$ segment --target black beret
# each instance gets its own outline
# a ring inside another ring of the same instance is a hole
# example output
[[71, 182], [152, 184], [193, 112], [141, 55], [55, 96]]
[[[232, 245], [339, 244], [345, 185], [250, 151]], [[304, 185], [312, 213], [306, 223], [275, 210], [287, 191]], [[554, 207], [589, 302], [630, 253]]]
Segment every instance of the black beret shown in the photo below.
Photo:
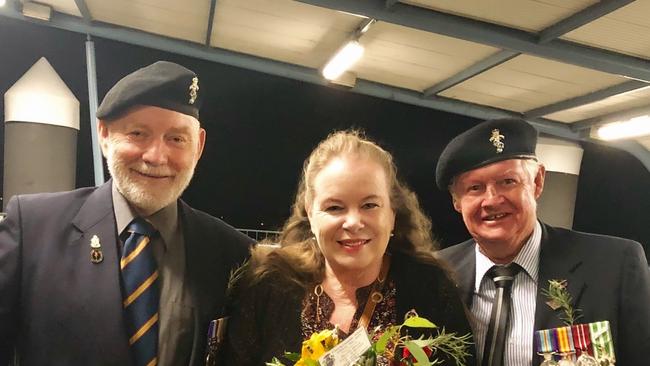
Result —
[[165, 61], [158, 62], [137, 70], [121, 79], [108, 91], [96, 113], [97, 118], [105, 120], [111, 120], [119, 117], [130, 108], [136, 105], [142, 105], [155, 106], [175, 111], [192, 116], [198, 119], [200, 106], [202, 101], [199, 91], [198, 78], [194, 72], [184, 67], [174, 63]]
[[509, 118], [511, 119], [495, 119], [485, 121], [460, 134], [450, 141], [441, 154], [436, 167], [436, 182], [439, 189], [446, 190], [452, 179], [459, 174], [483, 166], [503, 160], [514, 159], [536, 159], [535, 151], [537, 140], [537, 131], [533, 126], [521, 119]]

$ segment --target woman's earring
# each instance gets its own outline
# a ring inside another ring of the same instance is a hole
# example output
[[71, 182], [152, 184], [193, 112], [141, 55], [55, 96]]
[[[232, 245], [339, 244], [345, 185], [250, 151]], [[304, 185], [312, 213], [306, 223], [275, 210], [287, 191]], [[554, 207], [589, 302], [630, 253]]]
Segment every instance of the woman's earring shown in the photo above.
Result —
[[392, 231], [390, 234], [390, 237], [394, 237], [394, 233]]

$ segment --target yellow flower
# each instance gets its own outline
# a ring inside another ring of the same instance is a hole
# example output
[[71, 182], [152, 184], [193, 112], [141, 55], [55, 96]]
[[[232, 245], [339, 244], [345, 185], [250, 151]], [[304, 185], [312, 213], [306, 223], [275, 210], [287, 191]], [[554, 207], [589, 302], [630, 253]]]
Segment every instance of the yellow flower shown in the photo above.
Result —
[[331, 349], [339, 343], [339, 339], [336, 334], [336, 330], [324, 330], [320, 332], [312, 334], [312, 336], [302, 344], [301, 357], [295, 365], [296, 366], [306, 366], [313, 363], [306, 360], [309, 360], [315, 362], [325, 353]]

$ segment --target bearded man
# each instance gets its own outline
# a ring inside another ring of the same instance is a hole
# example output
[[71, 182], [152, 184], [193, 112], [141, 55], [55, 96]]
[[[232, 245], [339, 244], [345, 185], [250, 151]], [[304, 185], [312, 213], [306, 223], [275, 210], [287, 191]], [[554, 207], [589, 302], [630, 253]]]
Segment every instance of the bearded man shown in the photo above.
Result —
[[22, 365], [203, 365], [209, 320], [223, 309], [229, 273], [243, 261], [252, 240], [220, 220], [190, 207], [179, 198], [189, 183], [204, 146], [206, 134], [198, 119], [201, 100], [198, 78], [194, 72], [172, 62], [157, 62], [127, 75], [108, 92], [97, 111], [99, 139], [112, 179], [102, 186], [58, 193], [47, 193], [13, 197], [7, 207], [7, 218], [0, 223], [0, 365], [9, 364], [14, 353]]

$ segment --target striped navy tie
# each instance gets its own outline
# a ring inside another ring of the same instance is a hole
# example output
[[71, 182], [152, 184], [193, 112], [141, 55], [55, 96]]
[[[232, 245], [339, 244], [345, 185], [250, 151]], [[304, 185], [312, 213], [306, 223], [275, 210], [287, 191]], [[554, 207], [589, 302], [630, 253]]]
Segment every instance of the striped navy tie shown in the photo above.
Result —
[[486, 336], [484, 349], [482, 357], [482, 366], [504, 366], [504, 360], [506, 333], [508, 328], [511, 303], [511, 288], [515, 277], [521, 268], [519, 265], [512, 263], [505, 266], [493, 266], [486, 274], [494, 281], [496, 288], [496, 292], [492, 308], [489, 326]]
[[156, 232], [154, 227], [141, 218], [135, 218], [124, 231], [125, 239], [120, 263], [122, 278], [123, 305], [125, 314], [131, 352], [135, 366], [155, 366], [157, 362], [158, 332], [159, 326], [158, 318], [159, 300], [159, 286], [157, 266], [150, 243], [150, 239]]

